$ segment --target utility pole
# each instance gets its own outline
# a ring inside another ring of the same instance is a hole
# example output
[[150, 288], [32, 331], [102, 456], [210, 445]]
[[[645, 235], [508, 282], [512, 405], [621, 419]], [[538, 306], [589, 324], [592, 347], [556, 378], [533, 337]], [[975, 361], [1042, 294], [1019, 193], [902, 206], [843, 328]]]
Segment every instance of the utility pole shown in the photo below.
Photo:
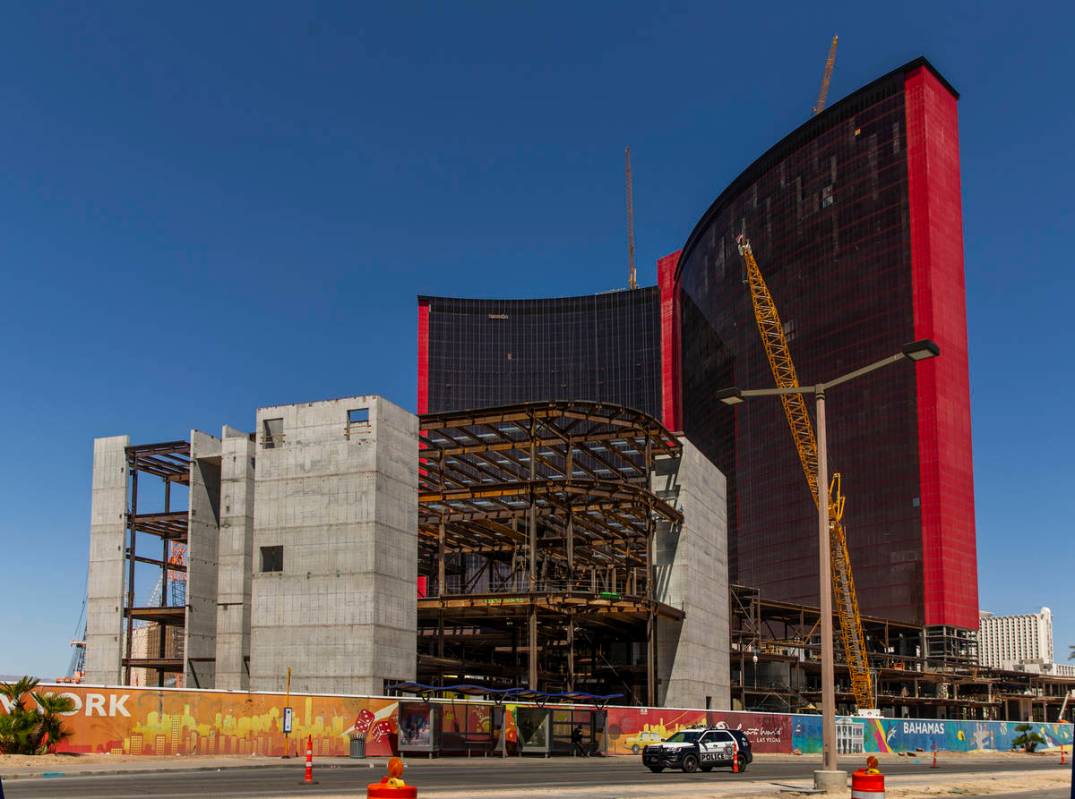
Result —
[[629, 274], [628, 287], [632, 290], [637, 289], [637, 281], [635, 257], [634, 221], [633, 200], [633, 192], [631, 162], [631, 149], [628, 145], [625, 151], [626, 173], [626, 205], [629, 260]]

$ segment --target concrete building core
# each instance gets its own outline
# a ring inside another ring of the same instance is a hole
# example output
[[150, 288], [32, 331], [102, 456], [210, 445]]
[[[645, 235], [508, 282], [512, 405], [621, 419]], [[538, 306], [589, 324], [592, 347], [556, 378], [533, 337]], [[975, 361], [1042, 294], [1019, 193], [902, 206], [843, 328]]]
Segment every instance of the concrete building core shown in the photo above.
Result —
[[114, 436], [94, 440], [88, 581], [87, 586], [87, 620], [85, 678], [88, 682], [113, 684], [121, 681], [121, 653], [123, 645], [124, 547], [127, 522], [127, 493], [129, 477], [126, 449], [129, 444], [129, 436]]
[[289, 666], [293, 669], [292, 690], [331, 693], [384, 693], [385, 684], [414, 678], [416, 649], [418, 418], [382, 398], [366, 396], [339, 400], [263, 408], [257, 412], [258, 450], [254, 497], [251, 651], [251, 689], [260, 690], [282, 689]]
[[253, 517], [254, 501], [255, 443], [247, 433], [224, 425], [221, 442], [221, 484], [219, 509], [220, 529], [217, 552], [217, 580], [215, 674], [216, 688], [237, 690], [251, 687], [248, 667], [250, 654], [253, 553]]
[[691, 708], [729, 708], [730, 702], [729, 621], [725, 479], [718, 469], [684, 437], [679, 437], [682, 448], [680, 458], [658, 458], [652, 482], [657, 495], [672, 502], [684, 514], [681, 524], [658, 523], [655, 545], [656, 599], [685, 612], [682, 621], [663, 621], [657, 628], [657, 659], [660, 669], [658, 700], [661, 706]]

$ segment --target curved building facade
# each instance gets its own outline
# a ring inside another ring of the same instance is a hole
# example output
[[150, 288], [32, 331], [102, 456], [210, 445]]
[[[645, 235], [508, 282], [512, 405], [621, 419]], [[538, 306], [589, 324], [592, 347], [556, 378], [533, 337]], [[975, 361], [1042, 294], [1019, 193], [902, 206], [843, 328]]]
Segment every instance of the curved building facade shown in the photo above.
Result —
[[842, 472], [850, 549], [862, 612], [923, 625], [976, 629], [978, 610], [957, 111], [957, 94], [930, 64], [922, 58], [876, 80], [805, 123], [747, 168], [712, 204], [685, 243], [669, 290], [675, 297], [674, 381], [680, 393], [664, 422], [679, 429], [728, 477], [729, 553], [732, 581], [760, 588], [767, 598], [810, 604], [818, 603], [816, 515], [779, 401], [759, 398], [732, 409], [714, 399], [721, 388], [769, 388], [773, 381], [756, 326], [735, 235], [746, 233], [779, 309], [802, 384], [823, 381], [892, 354], [911, 341], [930, 337], [940, 345], [942, 357], [917, 364], [900, 363], [833, 390], [828, 397], [829, 468]]
[[542, 400], [584, 400], [619, 404], [660, 418], [662, 410], [660, 317], [658, 288], [652, 287], [583, 296], [529, 300], [463, 299], [422, 296], [418, 298], [418, 413], [443, 412]]

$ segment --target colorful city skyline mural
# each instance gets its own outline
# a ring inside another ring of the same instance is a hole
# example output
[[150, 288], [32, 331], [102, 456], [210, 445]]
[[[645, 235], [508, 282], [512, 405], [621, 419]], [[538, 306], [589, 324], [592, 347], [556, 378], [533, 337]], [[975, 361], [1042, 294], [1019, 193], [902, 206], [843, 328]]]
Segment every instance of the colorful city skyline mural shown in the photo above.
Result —
[[[154, 688], [101, 688], [65, 685], [41, 685], [39, 690], [71, 696], [76, 709], [66, 717], [65, 726], [74, 734], [58, 746], [58, 751], [151, 755], [279, 755], [298, 753], [310, 736], [315, 756], [347, 756], [352, 736], [365, 739], [367, 755], [385, 756], [399, 752], [399, 702], [389, 698], [212, 691], [173, 690]], [[757, 752], [819, 752], [821, 748], [820, 716], [612, 706], [606, 710], [607, 753], [628, 755], [683, 728], [705, 725], [745, 730]], [[849, 737], [865, 752], [1000, 751], [1010, 750], [1018, 722], [840, 718], [845, 728], [861, 727], [861, 734]], [[461, 729], [499, 736], [499, 730], [493, 730], [489, 704], [466, 703], [465, 712], [458, 703], [444, 705], [442, 733], [458, 735]], [[1046, 749], [1072, 745], [1073, 725], [1065, 723], [1033, 723], [1033, 729], [1044, 737]], [[291, 734], [284, 733], [284, 707], [292, 707]], [[515, 735], [515, 720], [510, 712], [504, 724]]]

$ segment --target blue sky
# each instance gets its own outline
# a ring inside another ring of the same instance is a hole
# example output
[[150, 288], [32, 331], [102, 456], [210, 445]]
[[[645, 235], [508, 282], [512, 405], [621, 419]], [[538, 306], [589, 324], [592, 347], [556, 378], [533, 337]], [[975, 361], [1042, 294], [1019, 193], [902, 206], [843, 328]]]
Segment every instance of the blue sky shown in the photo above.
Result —
[[0, 33], [0, 271], [0, 412], [4, 429], [0, 469], [0, 545], [5, 555], [0, 584], [0, 673], [62, 674], [84, 594], [92, 437], [126, 432], [139, 442], [183, 438], [192, 427], [216, 432], [224, 422], [250, 430], [258, 405], [378, 392], [412, 409], [415, 397], [415, 294], [537, 296], [600, 291], [626, 284], [622, 147], [633, 146], [640, 281], [653, 283], [655, 258], [679, 248], [699, 216], [729, 179], [810, 114], [831, 35], [842, 37], [830, 100], [921, 54], [928, 57], [962, 93], [960, 111], [981, 605], [999, 613], [1054, 608], [1058, 648], [1075, 641], [1071, 396], [1075, 389], [1066, 313], [1071, 298], [1075, 115], [1070, 99], [1075, 6], [968, 3], [812, 4], [625, 3], [145, 4], [126, 2], [59, 5], [27, 2], [7, 5]]

